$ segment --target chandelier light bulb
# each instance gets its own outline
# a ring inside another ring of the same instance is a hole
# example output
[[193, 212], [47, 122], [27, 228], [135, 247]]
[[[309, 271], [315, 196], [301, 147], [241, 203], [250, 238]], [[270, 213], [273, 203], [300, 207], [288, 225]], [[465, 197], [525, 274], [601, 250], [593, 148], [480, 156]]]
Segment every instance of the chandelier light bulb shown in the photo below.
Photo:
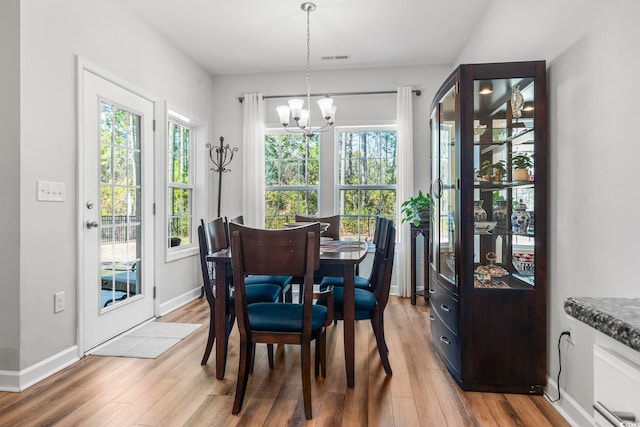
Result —
[[325, 120], [328, 120], [331, 115], [332, 108], [333, 104], [333, 99], [329, 97], [324, 97], [326, 98], [322, 98], [317, 101], [318, 105], [320, 108], [322, 116]]
[[292, 99], [288, 101], [289, 106], [291, 110], [291, 116], [295, 119], [293, 120], [297, 121], [300, 119], [302, 110], [304, 105], [304, 101], [303, 99], [295, 98], [297, 99]]
[[280, 119], [280, 123], [284, 126], [285, 126], [289, 125], [290, 109], [290, 107], [286, 105], [281, 105], [283, 106], [278, 106], [276, 109]]
[[307, 127], [309, 124], [310, 113], [308, 109], [303, 109], [302, 111], [301, 109], [301, 114], [299, 119], [298, 121], [298, 125], [303, 128]]

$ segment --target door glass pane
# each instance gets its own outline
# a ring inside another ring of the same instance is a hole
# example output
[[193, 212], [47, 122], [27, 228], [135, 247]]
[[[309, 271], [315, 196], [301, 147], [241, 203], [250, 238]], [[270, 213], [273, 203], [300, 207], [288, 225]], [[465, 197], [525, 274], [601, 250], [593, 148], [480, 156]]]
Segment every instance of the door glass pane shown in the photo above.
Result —
[[140, 195], [140, 120], [139, 116], [103, 101], [101, 105], [101, 130], [100, 165], [101, 175], [100, 190], [101, 234], [100, 249], [101, 277], [100, 284], [102, 309], [107, 309], [141, 293], [139, 271], [141, 256], [140, 246], [141, 238], [141, 219], [139, 215]]
[[439, 155], [439, 166], [441, 185], [441, 191], [439, 216], [440, 268], [441, 274], [455, 285], [455, 262], [454, 253], [456, 249], [455, 232], [455, 222], [457, 207], [457, 190], [456, 185], [457, 177], [455, 173], [455, 150], [456, 134], [455, 121], [457, 116], [456, 107], [456, 91], [453, 87], [443, 99], [440, 104]]

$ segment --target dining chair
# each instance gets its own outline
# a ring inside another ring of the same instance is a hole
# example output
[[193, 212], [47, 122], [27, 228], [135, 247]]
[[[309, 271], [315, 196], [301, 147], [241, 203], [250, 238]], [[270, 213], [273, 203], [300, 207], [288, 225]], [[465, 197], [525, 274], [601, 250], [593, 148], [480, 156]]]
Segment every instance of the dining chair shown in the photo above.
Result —
[[313, 217], [296, 214], [295, 217], [295, 222], [315, 222], [328, 223], [329, 225], [327, 229], [321, 233], [321, 236], [331, 238], [335, 240], [340, 240], [340, 231], [341, 217], [340, 215], [336, 215], [324, 217]]
[[[380, 264], [375, 284], [370, 291], [355, 287], [355, 320], [370, 320], [376, 340], [377, 347], [386, 375], [393, 375], [388, 356], [388, 348], [385, 337], [384, 328], [384, 310], [388, 304], [393, 267], [395, 247], [395, 228], [392, 221], [388, 221], [383, 237], [386, 242], [387, 254]], [[344, 288], [336, 286], [333, 290], [334, 308], [334, 319], [339, 320], [344, 320], [343, 308], [344, 296]], [[319, 304], [325, 304], [322, 300]]]
[[[323, 366], [323, 376], [326, 375], [326, 327], [328, 315], [327, 307], [313, 303], [313, 281], [314, 271], [319, 263], [319, 248], [316, 242], [320, 233], [320, 225], [316, 223], [288, 229], [268, 230], [251, 228], [239, 224], [231, 223], [230, 230], [232, 241], [232, 260], [236, 293], [236, 311], [238, 327], [240, 334], [240, 349], [238, 375], [232, 414], [238, 414], [242, 407], [249, 377], [255, 343], [288, 344], [300, 345], [303, 398], [306, 419], [312, 419], [311, 384], [311, 341], [316, 341], [316, 355]], [[249, 287], [245, 285], [246, 275], [288, 275], [304, 277], [304, 296], [302, 304], [288, 304], [264, 303], [248, 304], [247, 293]]]
[[[244, 279], [246, 285], [253, 284], [270, 283], [279, 285], [282, 289], [282, 302], [292, 302], [292, 286], [293, 276], [261, 275], [252, 275]], [[229, 223], [234, 223], [244, 225], [243, 215], [239, 215], [229, 220], [225, 219], [225, 226], [227, 241], [230, 243]]]
[[[215, 298], [212, 277], [207, 260], [207, 255], [212, 252], [216, 252], [225, 248], [209, 247], [209, 241], [217, 242], [216, 238], [212, 239], [208, 238], [205, 234], [205, 226], [201, 225], [198, 228], [199, 252], [204, 292], [210, 308], [210, 313], [209, 332], [204, 354], [201, 363], [203, 366], [207, 363], [216, 337], [215, 330]], [[279, 300], [281, 295], [281, 289], [278, 285], [272, 284], [254, 284], [246, 288], [246, 298], [249, 304], [257, 302], [274, 302]], [[226, 317], [228, 321], [227, 337], [235, 322], [235, 299], [231, 295], [226, 305]], [[224, 224], [220, 219], [212, 221], [206, 225], [214, 230], [224, 226]], [[273, 366], [273, 347], [268, 349], [270, 366]]]
[[[388, 255], [389, 248], [388, 245], [387, 234], [390, 220], [378, 216], [374, 237], [375, 244], [374, 253], [374, 257], [371, 270], [368, 277], [364, 276], [356, 275], [354, 279], [355, 287], [360, 289], [373, 290], [376, 286], [381, 264]], [[344, 277], [324, 277], [320, 283], [321, 287], [329, 286], [342, 287], [344, 283]]]

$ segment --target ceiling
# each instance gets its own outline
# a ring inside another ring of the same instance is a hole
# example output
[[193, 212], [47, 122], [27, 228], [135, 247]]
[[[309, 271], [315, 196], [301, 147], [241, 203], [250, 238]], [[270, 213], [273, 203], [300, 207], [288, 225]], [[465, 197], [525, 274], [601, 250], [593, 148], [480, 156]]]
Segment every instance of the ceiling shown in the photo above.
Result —
[[[316, 0], [317, 9], [310, 14], [311, 28], [311, 69], [325, 69], [452, 64], [492, 0]], [[300, 8], [301, 0], [119, 0], [125, 8], [133, 11], [176, 46], [213, 75], [304, 70], [306, 63], [306, 13]], [[348, 56], [348, 59], [322, 60], [323, 56]]]

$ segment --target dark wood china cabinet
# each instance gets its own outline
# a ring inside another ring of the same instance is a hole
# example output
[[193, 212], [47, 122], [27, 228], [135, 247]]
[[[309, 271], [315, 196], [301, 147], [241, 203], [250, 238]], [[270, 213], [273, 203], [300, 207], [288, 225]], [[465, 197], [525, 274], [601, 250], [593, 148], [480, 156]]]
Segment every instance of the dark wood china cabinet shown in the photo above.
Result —
[[447, 79], [436, 94], [431, 108], [431, 192], [434, 199], [431, 222], [431, 248], [429, 252], [431, 331], [435, 346], [452, 376], [464, 390], [541, 394], [546, 384], [547, 152], [546, 65], [544, 61], [460, 65]]

